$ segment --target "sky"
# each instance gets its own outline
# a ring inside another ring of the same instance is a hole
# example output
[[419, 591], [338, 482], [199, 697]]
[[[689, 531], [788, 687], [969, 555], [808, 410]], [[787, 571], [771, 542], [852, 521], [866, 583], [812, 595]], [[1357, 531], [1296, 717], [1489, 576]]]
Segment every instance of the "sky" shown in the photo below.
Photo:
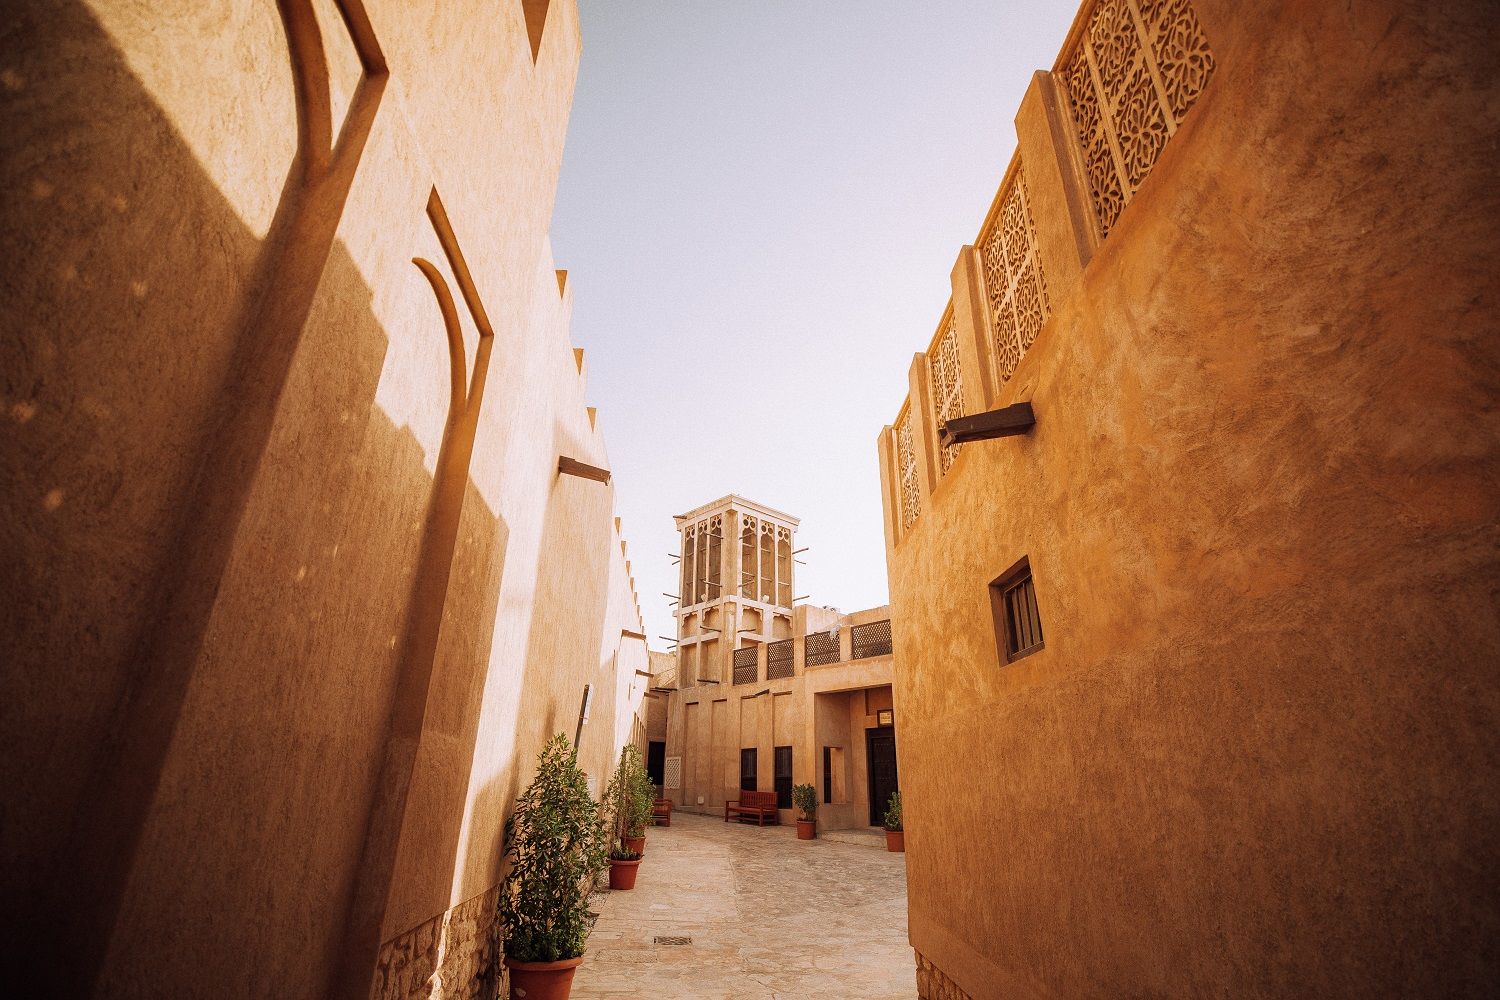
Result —
[[949, 276], [961, 246], [974, 240], [1015, 146], [1013, 119], [1034, 71], [1051, 67], [1077, 8], [1073, 2], [834, 0], [579, 0], [584, 45], [551, 233], [556, 267], [567, 269], [574, 300], [572, 339], [588, 356], [588, 394], [605, 434], [620, 515], [652, 648], [676, 633], [670, 596], [679, 588], [671, 556], [680, 547], [673, 516], [733, 492], [801, 518], [796, 594], [848, 613], [888, 601], [876, 436], [902, 405], [912, 355], [928, 346], [951, 292]]

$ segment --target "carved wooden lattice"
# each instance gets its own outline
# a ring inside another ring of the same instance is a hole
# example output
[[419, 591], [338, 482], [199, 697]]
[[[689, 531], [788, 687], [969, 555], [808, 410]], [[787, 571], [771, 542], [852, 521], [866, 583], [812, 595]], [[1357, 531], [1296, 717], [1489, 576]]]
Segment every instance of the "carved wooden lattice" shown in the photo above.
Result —
[[1017, 162], [1008, 182], [998, 197], [998, 204], [980, 237], [981, 255], [995, 338], [995, 366], [999, 385], [1003, 386], [1009, 379], [1051, 312], [1044, 273], [1036, 245], [1035, 229], [1028, 192], [1021, 164]]
[[857, 659], [888, 655], [892, 654], [892, 635], [890, 619], [853, 626], [851, 633], [851, 659]]
[[791, 678], [794, 674], [794, 655], [793, 640], [788, 639], [770, 643], [767, 648], [767, 679]]
[[1059, 59], [1060, 80], [1068, 99], [1079, 138], [1101, 235], [1107, 237], [1121, 212], [1155, 164], [1159, 154], [1211, 79], [1215, 62], [1189, 0], [1099, 0], [1072, 50]]
[[755, 683], [757, 677], [758, 666], [757, 661], [757, 647], [752, 645], [735, 649], [733, 656], [733, 681], [735, 685]]
[[[962, 378], [954, 320], [950, 314], [945, 331], [929, 357], [933, 404], [937, 421], [940, 427], [943, 422], [963, 415]], [[939, 461], [941, 473], [946, 474], [957, 454], [958, 444], [940, 448]]]
[[896, 429], [897, 463], [900, 488], [901, 515], [903, 527], [909, 529], [920, 512], [920, 496], [915, 451], [913, 445], [910, 408], [898, 420]]
[[804, 661], [806, 666], [824, 665], [838, 662], [840, 653], [838, 634], [819, 631], [807, 634], [804, 640]]

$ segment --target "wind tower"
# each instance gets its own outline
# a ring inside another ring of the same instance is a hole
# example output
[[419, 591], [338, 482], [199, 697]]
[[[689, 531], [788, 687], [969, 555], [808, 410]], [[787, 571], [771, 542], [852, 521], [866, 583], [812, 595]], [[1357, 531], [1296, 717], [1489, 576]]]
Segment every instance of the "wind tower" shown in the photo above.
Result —
[[701, 682], [731, 684], [734, 650], [791, 637], [794, 595], [795, 535], [799, 519], [736, 495], [730, 495], [675, 517], [681, 536], [680, 584], [677, 623], [679, 685], [685, 686]]

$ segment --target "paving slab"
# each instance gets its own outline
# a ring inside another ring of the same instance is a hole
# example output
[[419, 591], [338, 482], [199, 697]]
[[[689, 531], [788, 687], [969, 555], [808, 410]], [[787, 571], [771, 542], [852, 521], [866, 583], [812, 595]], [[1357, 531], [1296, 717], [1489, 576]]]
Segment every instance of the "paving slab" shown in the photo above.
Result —
[[[651, 828], [635, 890], [598, 893], [592, 902], [599, 915], [572, 990], [575, 1000], [611, 997], [693, 998], [750, 997], [843, 1000], [908, 1000], [916, 996], [914, 956], [907, 940], [904, 855], [885, 852], [882, 836], [798, 841], [791, 826], [757, 828], [686, 813], [675, 813], [672, 826]], [[657, 937], [689, 937], [692, 944], [656, 944]]]

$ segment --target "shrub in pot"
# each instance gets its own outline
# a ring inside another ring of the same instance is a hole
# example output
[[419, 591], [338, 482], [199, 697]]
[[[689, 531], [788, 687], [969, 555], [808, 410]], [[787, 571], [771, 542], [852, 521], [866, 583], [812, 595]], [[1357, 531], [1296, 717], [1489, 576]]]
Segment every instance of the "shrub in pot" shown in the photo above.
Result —
[[904, 834], [902, 818], [902, 807], [900, 794], [898, 790], [891, 795], [884, 818], [888, 851], [895, 852], [904, 852]]
[[624, 851], [639, 855], [643, 853], [646, 827], [651, 820], [654, 797], [654, 789], [643, 763], [639, 746], [629, 742], [622, 749], [619, 763], [606, 789], [605, 806], [612, 818], [615, 839]]
[[499, 914], [504, 936], [505, 965], [510, 969], [512, 1000], [563, 1000], [570, 994], [573, 975], [583, 956], [588, 928], [587, 890], [590, 878], [604, 866], [609, 834], [567, 737], [558, 733], [541, 750], [535, 777], [520, 797], [507, 826], [507, 852], [512, 862], [500, 895]]
[[797, 835], [800, 840], [814, 839], [816, 832], [816, 818], [817, 800], [814, 786], [810, 784], [793, 785], [792, 794], [793, 804], [799, 814], [797, 818]]

